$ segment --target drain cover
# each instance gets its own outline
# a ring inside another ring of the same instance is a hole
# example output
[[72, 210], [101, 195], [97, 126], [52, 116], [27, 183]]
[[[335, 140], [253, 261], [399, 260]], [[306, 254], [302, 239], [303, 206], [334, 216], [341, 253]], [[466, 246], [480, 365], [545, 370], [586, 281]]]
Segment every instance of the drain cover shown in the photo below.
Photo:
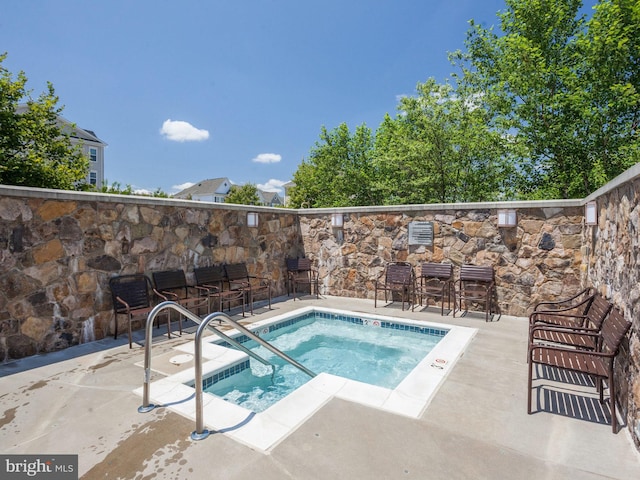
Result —
[[189, 362], [193, 359], [193, 355], [191, 354], [181, 354], [170, 358], [169, 362], [175, 365], [178, 365]]

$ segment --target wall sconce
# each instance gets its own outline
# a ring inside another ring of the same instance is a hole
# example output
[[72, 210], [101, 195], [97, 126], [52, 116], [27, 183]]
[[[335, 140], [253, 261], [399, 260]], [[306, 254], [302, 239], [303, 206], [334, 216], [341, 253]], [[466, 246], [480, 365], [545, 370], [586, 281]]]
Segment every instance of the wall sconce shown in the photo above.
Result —
[[250, 227], [258, 227], [259, 220], [258, 219], [258, 213], [253, 212], [249, 212], [247, 215], [247, 226]]
[[341, 213], [333, 213], [331, 219], [331, 223], [332, 227], [337, 228], [342, 228], [343, 226], [343, 214]]
[[594, 200], [585, 204], [585, 213], [584, 211], [585, 223], [587, 225], [597, 225], [597, 204]]
[[516, 210], [498, 210], [498, 227], [513, 227], [517, 225], [517, 221]]

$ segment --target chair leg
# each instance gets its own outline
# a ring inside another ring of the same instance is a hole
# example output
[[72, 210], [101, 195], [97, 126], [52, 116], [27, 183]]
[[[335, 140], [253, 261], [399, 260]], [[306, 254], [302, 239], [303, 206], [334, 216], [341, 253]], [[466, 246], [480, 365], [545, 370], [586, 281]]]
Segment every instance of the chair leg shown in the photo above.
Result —
[[130, 313], [128, 316], [128, 331], [129, 347], [131, 350], [132, 346], [132, 318]]
[[616, 398], [614, 384], [613, 372], [611, 371], [608, 379], [609, 389], [610, 406], [611, 414], [611, 421], [612, 431], [614, 434], [617, 433], [617, 428], [616, 405]]
[[531, 405], [532, 401], [531, 402], [532, 390], [532, 376], [533, 362], [530, 357], [528, 360], [529, 365], [528, 374], [528, 383], [527, 404], [527, 413], [530, 414], [532, 413]]
[[[171, 325], [170, 314], [168, 314], [167, 317], [166, 321], [167, 325], [167, 338], [170, 339], [171, 337]], [[179, 315], [178, 322], [181, 322], [182, 315], [180, 313]]]

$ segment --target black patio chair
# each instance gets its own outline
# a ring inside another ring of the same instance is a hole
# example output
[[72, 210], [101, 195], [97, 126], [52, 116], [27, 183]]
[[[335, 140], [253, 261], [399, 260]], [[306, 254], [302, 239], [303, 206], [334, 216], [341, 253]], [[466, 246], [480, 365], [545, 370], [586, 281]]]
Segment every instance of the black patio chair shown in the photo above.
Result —
[[[131, 274], [127, 275], [116, 276], [109, 279], [109, 285], [111, 290], [113, 307], [115, 320], [114, 333], [114, 339], [117, 339], [118, 333], [118, 316], [123, 315], [127, 316], [128, 326], [129, 348], [132, 348], [132, 322], [135, 320], [141, 320], [144, 326], [148, 315], [154, 307], [153, 288], [149, 279], [145, 274]], [[165, 310], [159, 313], [157, 317], [166, 316], [167, 332], [168, 338], [171, 338], [171, 325], [169, 312]], [[180, 334], [182, 333], [180, 325]]]

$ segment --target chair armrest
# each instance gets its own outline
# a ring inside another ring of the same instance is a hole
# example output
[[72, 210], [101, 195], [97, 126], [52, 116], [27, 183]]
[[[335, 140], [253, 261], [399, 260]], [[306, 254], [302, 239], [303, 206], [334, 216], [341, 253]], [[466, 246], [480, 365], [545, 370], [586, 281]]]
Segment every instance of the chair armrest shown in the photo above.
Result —
[[200, 285], [196, 285], [188, 287], [195, 289], [201, 295], [203, 295], [208, 294], [211, 289], [207, 287]]
[[598, 339], [600, 336], [599, 332], [595, 329], [575, 329], [569, 328], [553, 327], [540, 325], [534, 327], [530, 329], [529, 336], [529, 341], [530, 345], [534, 345], [534, 341], [535, 333], [539, 331], [546, 332], [554, 332], [559, 333], [579, 335], [585, 337], [590, 337], [596, 339]]
[[577, 350], [574, 348], [569, 348], [557, 345], [547, 345], [535, 344], [531, 343], [530, 346], [530, 358], [532, 358], [532, 351], [539, 349], [543, 349], [571, 353], [579, 355], [600, 357], [603, 358], [611, 358], [615, 357], [617, 352], [609, 352], [591, 351]]
[[118, 296], [116, 298], [117, 301], [126, 307], [127, 312], [131, 311], [130, 310], [130, 307], [128, 303]]
[[218, 293], [222, 291], [222, 290], [219, 286], [208, 284], [201, 284], [199, 287], [204, 289], [207, 290], [207, 293], [211, 293], [212, 290], [214, 293]]
[[547, 325], [553, 323], [546, 321], [542, 320], [536, 320], [536, 318], [541, 315], [549, 315], [560, 318], [565, 319], [581, 319], [583, 325], [588, 315], [575, 315], [562, 313], [558, 313], [551, 311], [538, 311], [536, 312], [532, 312], [529, 317], [529, 321], [530, 325], [534, 324], [538, 321]]
[[178, 298], [179, 300], [179, 296], [173, 292], [165, 291], [161, 292], [155, 289], [154, 288], [154, 293], [163, 299], [163, 300], [168, 301], [170, 296], [171, 297], [177, 301]]

